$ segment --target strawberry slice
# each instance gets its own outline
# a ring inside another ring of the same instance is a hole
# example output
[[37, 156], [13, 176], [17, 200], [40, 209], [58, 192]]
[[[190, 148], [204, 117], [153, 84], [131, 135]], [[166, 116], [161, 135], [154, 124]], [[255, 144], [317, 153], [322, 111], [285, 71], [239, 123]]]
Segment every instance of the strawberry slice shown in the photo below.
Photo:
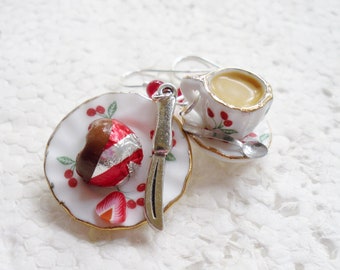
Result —
[[108, 195], [101, 201], [97, 204], [96, 209], [96, 214], [101, 218], [106, 221], [111, 223], [112, 224], [118, 224], [124, 222], [126, 219], [126, 210], [127, 206], [126, 199], [123, 193], [118, 191], [114, 191]]

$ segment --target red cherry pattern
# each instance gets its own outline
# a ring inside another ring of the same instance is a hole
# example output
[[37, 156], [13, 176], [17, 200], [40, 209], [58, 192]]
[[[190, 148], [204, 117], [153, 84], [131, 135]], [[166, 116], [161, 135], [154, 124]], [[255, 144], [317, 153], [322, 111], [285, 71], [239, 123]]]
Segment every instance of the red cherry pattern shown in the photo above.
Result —
[[142, 198], [139, 198], [135, 201], [131, 199], [127, 201], [127, 207], [131, 209], [134, 209], [138, 206], [136, 205], [140, 206], [144, 206], [144, 198], [140, 197]]
[[224, 112], [221, 112], [221, 117], [223, 114], [224, 118], [221, 118], [224, 120], [223, 124], [224, 122], [224, 126], [228, 127], [232, 126], [233, 122], [232, 121], [228, 119], [228, 114]]
[[224, 126], [228, 127], [232, 126], [233, 122], [227, 118], [229, 118], [228, 112], [227, 114], [225, 111], [221, 111], [220, 114], [221, 118], [225, 121], [223, 121]]
[[86, 114], [91, 117], [96, 115], [97, 114], [101, 114], [101, 115], [105, 113], [105, 108], [102, 106], [99, 105], [95, 108], [91, 108], [87, 109], [87, 110]]
[[68, 185], [72, 188], [76, 187], [78, 183], [78, 180], [75, 178], [73, 176], [74, 172], [72, 171], [74, 170], [68, 169], [66, 171], [65, 169], [64, 176], [67, 180], [68, 178]]
[[142, 206], [144, 206], [144, 198], [140, 198], [136, 200], [137, 205]]
[[[136, 201], [132, 199], [129, 199], [127, 202], [127, 207], [131, 209], [135, 209], [137, 205], [140, 206], [144, 206], [144, 198], [138, 198]], [[144, 192], [145, 190], [146, 184], [144, 183], [142, 183], [140, 184], [136, 187], [136, 190], [139, 192]]]
[[132, 209], [136, 208], [136, 204], [137, 205], [135, 201], [131, 199], [127, 201], [127, 207], [131, 209]]
[[[229, 127], [233, 125], [233, 121], [229, 119], [229, 116], [227, 112], [223, 111], [220, 112], [220, 117], [221, 117], [223, 121], [222, 121], [224, 126], [227, 127]], [[210, 118], [214, 118], [215, 116], [215, 114], [212, 109], [208, 107], [207, 109], [207, 113]]]
[[89, 108], [86, 113], [87, 113], [88, 116], [95, 116], [96, 114], [96, 110], [92, 108]]
[[117, 109], [117, 103], [118, 102], [114, 101], [107, 107], [107, 110], [104, 106], [100, 105], [95, 106], [87, 109], [86, 112], [87, 116], [93, 117], [94, 116], [98, 115], [103, 118], [105, 118], [112, 119], [112, 118], [115, 113]]
[[224, 126], [229, 127], [231, 126], [233, 122], [230, 120], [226, 120], [222, 123], [224, 123]]
[[176, 147], [175, 146], [177, 142], [174, 138], [172, 141], [172, 147]]
[[64, 173], [64, 177], [67, 179], [71, 178], [73, 175], [73, 170], [69, 169], [67, 169]]
[[68, 181], [69, 186], [73, 188], [77, 186], [78, 182], [77, 179], [72, 177], [72, 179], [71, 177]]
[[155, 131], [156, 130], [151, 130], [150, 133], [150, 139], [153, 139]]
[[214, 118], [214, 113], [208, 106], [207, 111], [207, 113], [210, 118]]
[[180, 88], [178, 88], [177, 91], [177, 96], [182, 96], [182, 93]]
[[96, 112], [100, 114], [104, 114], [105, 112], [105, 108], [104, 107], [99, 105], [99, 106], [96, 107]]
[[229, 116], [228, 115], [225, 111], [221, 111], [220, 115], [223, 120], [227, 120]]
[[137, 186], [137, 190], [138, 192], [142, 192], [145, 191], [146, 184], [144, 183], [142, 183]]

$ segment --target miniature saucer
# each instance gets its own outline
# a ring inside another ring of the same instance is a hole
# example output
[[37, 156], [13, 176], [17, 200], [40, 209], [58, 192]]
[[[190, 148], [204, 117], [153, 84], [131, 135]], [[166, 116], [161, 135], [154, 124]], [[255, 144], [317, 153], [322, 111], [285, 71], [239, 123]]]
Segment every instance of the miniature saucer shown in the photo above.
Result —
[[[250, 161], [252, 159], [245, 156], [241, 153], [237, 147], [228, 143], [213, 139], [199, 137], [191, 134], [188, 135], [203, 149], [210, 155], [223, 161], [234, 162]], [[272, 139], [272, 134], [268, 121], [263, 120], [251, 133], [242, 139], [243, 142], [250, 141], [258, 141], [264, 144], [269, 149]], [[190, 113], [190, 117], [186, 116], [182, 121], [195, 126], [203, 128], [203, 124], [201, 119], [196, 115], [192, 112]]]
[[[46, 178], [53, 196], [59, 203], [72, 217], [81, 222], [96, 228], [109, 230], [128, 229], [136, 228], [146, 222], [144, 215], [144, 189], [152, 152], [152, 138], [156, 123], [157, 108], [153, 101], [140, 95], [131, 93], [107, 93], [94, 98], [80, 105], [66, 116], [59, 124], [50, 138], [46, 148], [44, 169]], [[129, 179], [117, 187], [105, 188], [86, 184], [76, 172], [75, 167], [75, 162], [77, 155], [83, 147], [90, 123], [100, 117], [113, 118], [124, 123], [133, 130], [140, 140], [144, 153], [144, 157], [141, 165]], [[187, 135], [182, 130], [179, 121], [175, 118], [173, 122], [173, 147], [167, 158], [164, 179], [163, 207], [165, 211], [183, 195], [191, 172], [192, 166], [191, 150]], [[116, 225], [101, 219], [95, 212], [96, 205], [114, 190], [119, 190], [126, 197], [126, 218], [124, 222]]]

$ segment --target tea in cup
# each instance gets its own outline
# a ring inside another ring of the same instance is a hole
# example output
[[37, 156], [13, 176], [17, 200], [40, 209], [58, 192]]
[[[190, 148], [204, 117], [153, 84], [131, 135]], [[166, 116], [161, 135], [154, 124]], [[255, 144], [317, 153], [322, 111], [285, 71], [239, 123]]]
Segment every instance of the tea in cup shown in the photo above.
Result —
[[[232, 136], [237, 139], [241, 139], [251, 133], [255, 128], [264, 118], [272, 103], [273, 97], [272, 90], [269, 84], [261, 78], [253, 73], [245, 70], [233, 68], [227, 68], [211, 72], [203, 75], [189, 76], [182, 79], [180, 88], [184, 96], [196, 114], [200, 117], [203, 127], [211, 130], [218, 129]], [[185, 122], [190, 118], [190, 114], [183, 116]]]

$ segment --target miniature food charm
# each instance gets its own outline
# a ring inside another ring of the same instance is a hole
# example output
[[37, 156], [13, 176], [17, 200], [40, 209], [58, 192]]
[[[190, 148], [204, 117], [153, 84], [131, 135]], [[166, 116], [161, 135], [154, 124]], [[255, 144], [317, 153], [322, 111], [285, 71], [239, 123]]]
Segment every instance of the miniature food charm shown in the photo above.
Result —
[[113, 191], [115, 192], [112, 192], [108, 195], [101, 201], [97, 204], [96, 209], [96, 214], [101, 218], [106, 221], [111, 223], [112, 224], [118, 224], [124, 222], [126, 219], [126, 209], [127, 203], [124, 194], [118, 191]]
[[96, 120], [91, 123], [86, 139], [86, 143], [84, 147], [77, 157], [76, 164], [76, 168], [77, 172], [83, 179], [88, 184], [106, 187], [118, 185], [130, 176], [141, 163], [143, 156], [142, 146], [136, 134], [128, 127], [120, 121], [113, 119], [102, 118]]

